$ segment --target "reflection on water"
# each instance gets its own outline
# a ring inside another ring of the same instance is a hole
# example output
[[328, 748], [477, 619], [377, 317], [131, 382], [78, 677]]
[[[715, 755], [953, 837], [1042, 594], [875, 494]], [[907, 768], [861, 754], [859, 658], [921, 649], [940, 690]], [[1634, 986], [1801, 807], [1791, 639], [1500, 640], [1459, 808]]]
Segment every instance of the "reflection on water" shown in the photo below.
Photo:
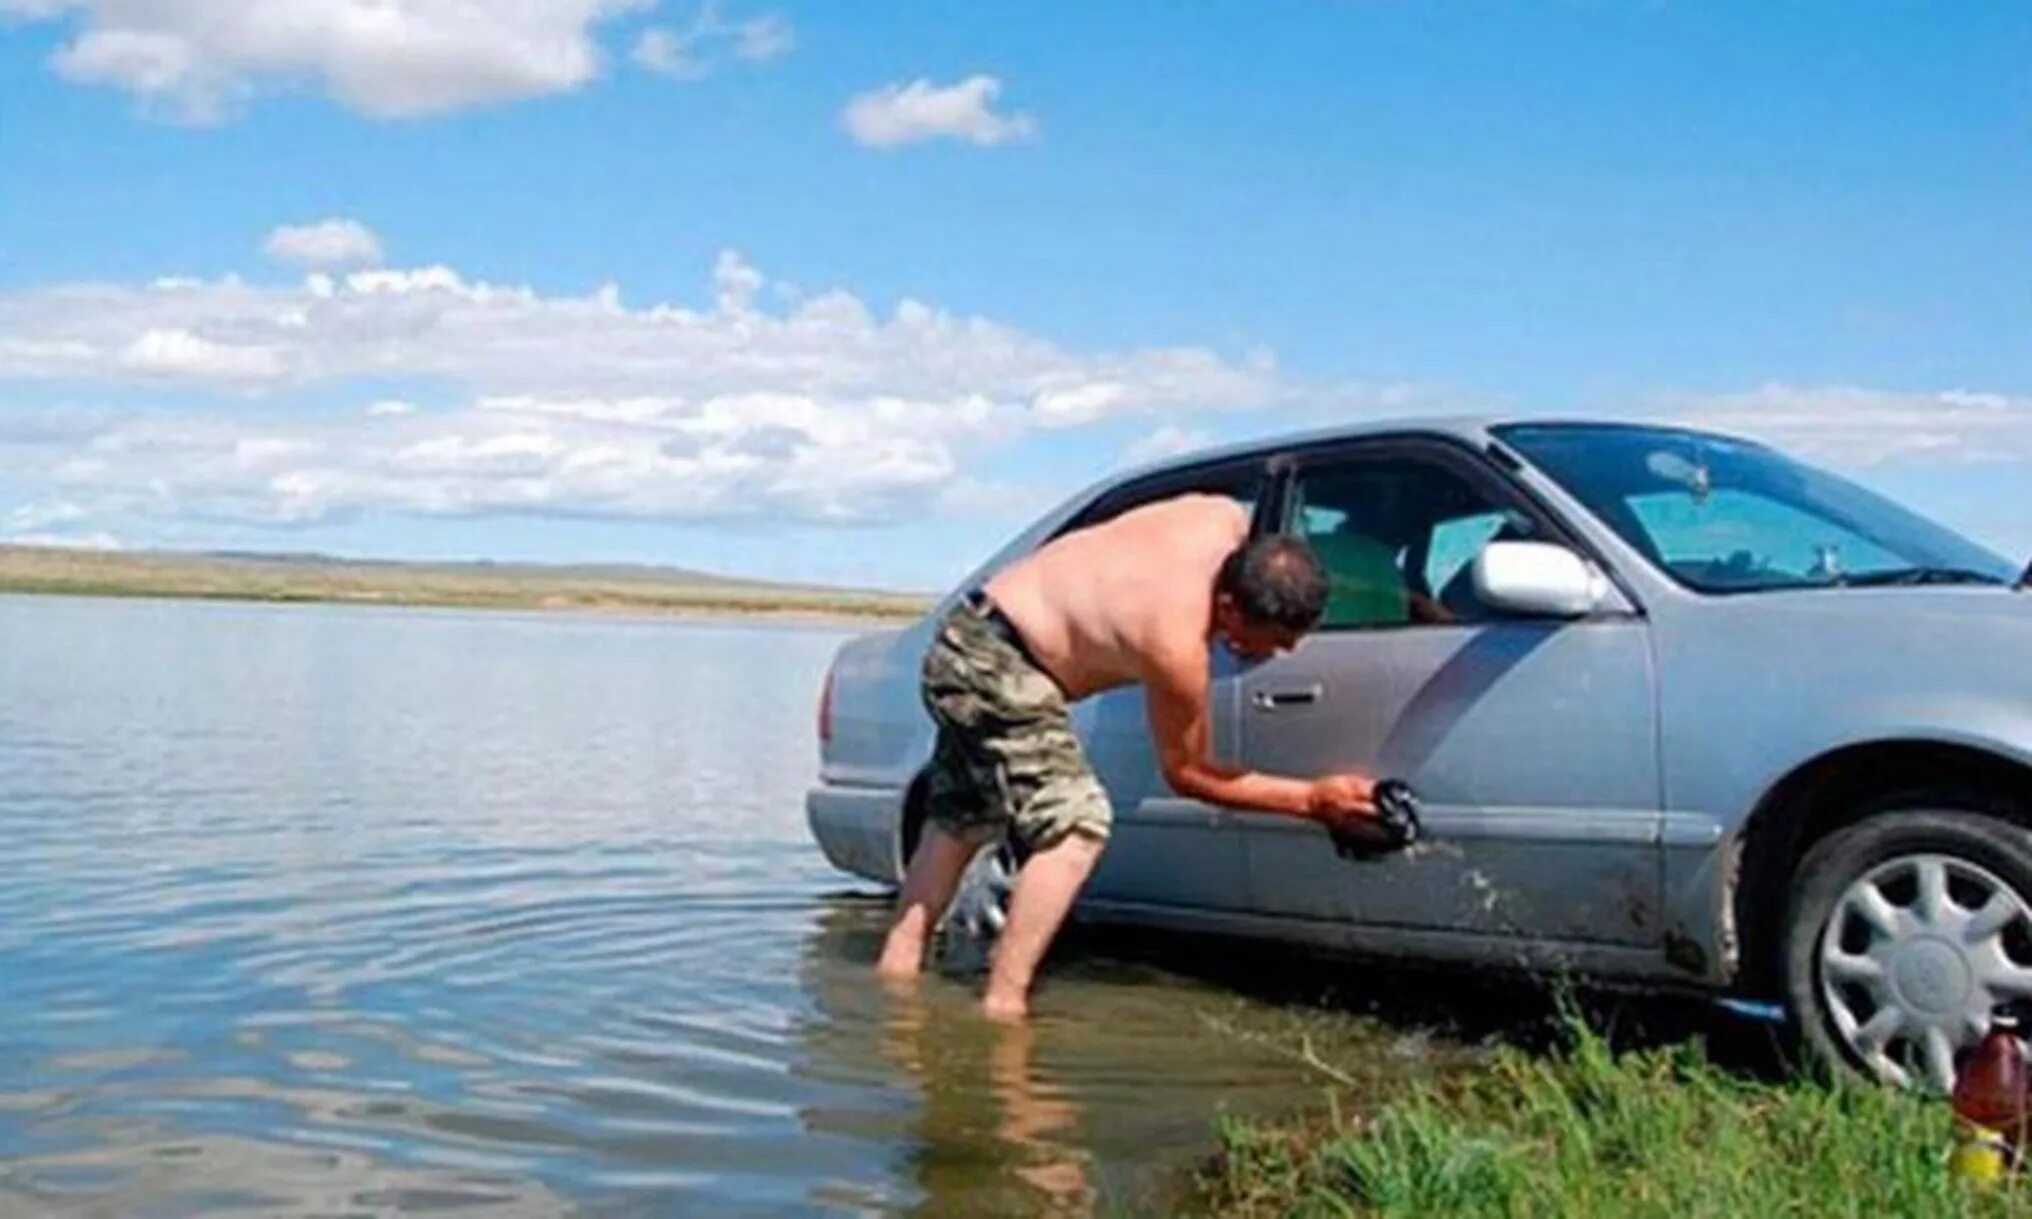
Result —
[[899, 995], [871, 975], [887, 906], [826, 867], [803, 828], [814, 692], [840, 634], [807, 628], [403, 610], [0, 598], [0, 944], [0, 1214], [276, 1215], [460, 1210], [491, 1214], [1077, 1213], [1165, 1208], [1181, 1168], [1207, 1149], [1216, 1111], [1274, 1112], [1318, 1099], [1320, 1076], [1290, 1052], [1300, 1034], [1391, 1079], [1431, 1065], [1426, 1050], [1364, 1021], [1267, 1002], [1236, 986], [1075, 944], [1049, 964], [1030, 1027], [1010, 1031], [978, 1018], [971, 978], [935, 975]]
[[[823, 1017], [812, 1024], [812, 1067], [827, 1072], [851, 1063], [870, 1076], [893, 1078], [911, 1091], [914, 1103], [897, 1109], [807, 1113], [809, 1127], [897, 1149], [922, 1213], [940, 1213], [962, 1198], [971, 1213], [1089, 1212], [1097, 1197], [1090, 1165], [1095, 1153], [1082, 1139], [1083, 1109], [1072, 1081], [1056, 1077], [1039, 1059], [1039, 1043], [1053, 1036], [1042, 1021], [1014, 1027], [984, 1021], [971, 987], [937, 976], [916, 984], [880, 984], [865, 968], [843, 973], [838, 957], [813, 958], [815, 990], [839, 1007], [822, 1006]], [[866, 909], [830, 911], [820, 938], [861, 939], [872, 950], [883, 924]], [[858, 965], [873, 956], [850, 948], [844, 955]]]
[[[1040, 1073], [1035, 1058], [1040, 1032], [1036, 1025], [998, 1026], [954, 1021], [949, 1010], [936, 1023], [934, 1006], [913, 988], [893, 998], [885, 1041], [890, 1060], [921, 1085], [917, 1124], [922, 1146], [938, 1146], [938, 1155], [925, 1158], [920, 1183], [927, 1198], [941, 1199], [967, 1189], [979, 1195], [982, 1181], [1028, 1190], [1035, 1197], [1023, 1200], [1047, 1203], [1058, 1209], [1090, 1209], [1095, 1197], [1085, 1151], [1074, 1143], [1081, 1111], [1069, 1088]], [[938, 1164], [958, 1161], [962, 1178], [949, 1184], [934, 1177]]]
[[[1213, 1148], [1213, 1120], [1218, 1113], [1270, 1115], [1322, 1104], [1329, 1083], [1344, 1094], [1382, 1096], [1474, 1060], [1480, 1052], [1433, 1038], [1420, 1023], [1355, 1017], [1331, 996], [1325, 975], [1348, 967], [1220, 945], [1216, 953], [1181, 937], [1153, 943], [1140, 936], [1076, 936], [1051, 958], [1028, 1024], [1012, 1028], [985, 1020], [978, 1012], [978, 978], [932, 973], [915, 985], [890, 988], [871, 976], [887, 918], [886, 903], [835, 899], [821, 913], [803, 977], [816, 1011], [805, 1029], [807, 1054], [800, 1069], [826, 1081], [902, 1088], [901, 1103], [805, 1112], [808, 1128], [895, 1151], [901, 1188], [886, 1204], [915, 1214], [946, 1214], [963, 1202], [968, 1214], [1171, 1212], [1183, 1201], [1186, 1169]], [[1223, 962], [1203, 979], [1163, 961], [1180, 954]], [[1348, 983], [1358, 993], [1369, 987], [1357, 970]]]

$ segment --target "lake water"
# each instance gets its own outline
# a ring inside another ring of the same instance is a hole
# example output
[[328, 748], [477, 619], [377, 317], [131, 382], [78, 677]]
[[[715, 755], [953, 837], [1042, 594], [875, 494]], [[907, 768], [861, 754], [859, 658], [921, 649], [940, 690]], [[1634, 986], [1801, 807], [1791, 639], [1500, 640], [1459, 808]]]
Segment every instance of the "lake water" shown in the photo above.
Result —
[[1293, 1047], [1362, 1045], [1380, 1079], [1429, 1062], [1419, 1038], [1076, 940], [1049, 966], [1028, 1028], [1000, 1031], [973, 1016], [973, 979], [937, 974], [913, 997], [888, 995], [869, 975], [887, 910], [878, 893], [829, 869], [806, 834], [801, 797], [815, 770], [813, 697], [841, 632], [813, 628], [452, 611], [0, 597], [0, 1215], [474, 1214], [971, 1214], [1165, 1209], [1193, 1160], [1210, 1150], [1217, 1111], [1270, 1114], [1319, 1102], [1323, 1080]]

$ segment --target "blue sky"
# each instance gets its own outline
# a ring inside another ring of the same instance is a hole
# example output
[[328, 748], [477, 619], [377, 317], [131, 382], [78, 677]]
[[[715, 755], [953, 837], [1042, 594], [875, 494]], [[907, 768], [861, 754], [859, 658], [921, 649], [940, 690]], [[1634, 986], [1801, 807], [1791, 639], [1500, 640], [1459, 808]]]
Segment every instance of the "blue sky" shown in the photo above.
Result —
[[1051, 501], [1145, 453], [1367, 415], [1459, 410], [1662, 416], [1761, 434], [1856, 475], [2006, 550], [2032, 546], [2032, 10], [2017, 5], [1564, 3], [827, 5], [558, 0], [474, 23], [452, 0], [401, 0], [369, 22], [351, 0], [0, 0], [0, 535], [54, 541], [686, 564], [781, 577], [923, 586], [945, 583]]

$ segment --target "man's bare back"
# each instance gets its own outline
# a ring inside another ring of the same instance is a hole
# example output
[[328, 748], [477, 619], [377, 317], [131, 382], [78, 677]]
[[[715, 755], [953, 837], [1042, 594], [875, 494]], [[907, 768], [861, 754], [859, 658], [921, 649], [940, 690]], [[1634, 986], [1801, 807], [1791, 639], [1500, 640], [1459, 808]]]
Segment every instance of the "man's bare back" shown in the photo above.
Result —
[[1062, 536], [993, 577], [985, 592], [1017, 626], [1035, 656], [1073, 700], [1148, 678], [1153, 659], [1189, 650], [1205, 651], [1211, 627], [1212, 602], [1210, 591], [1222, 563], [1249, 535], [1249, 515], [1235, 500], [1196, 493], [1147, 505], [1096, 526]]

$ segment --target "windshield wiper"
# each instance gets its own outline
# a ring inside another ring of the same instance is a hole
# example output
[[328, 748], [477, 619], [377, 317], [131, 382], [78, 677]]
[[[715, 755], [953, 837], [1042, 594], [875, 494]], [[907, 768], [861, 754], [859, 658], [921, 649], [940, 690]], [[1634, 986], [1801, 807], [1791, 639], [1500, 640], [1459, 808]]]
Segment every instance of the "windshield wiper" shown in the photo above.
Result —
[[1835, 584], [1841, 587], [1901, 587], [1926, 585], [1975, 584], [1997, 586], [2004, 586], [2008, 582], [1994, 574], [1967, 569], [1947, 567], [1917, 566], [1843, 576]]

